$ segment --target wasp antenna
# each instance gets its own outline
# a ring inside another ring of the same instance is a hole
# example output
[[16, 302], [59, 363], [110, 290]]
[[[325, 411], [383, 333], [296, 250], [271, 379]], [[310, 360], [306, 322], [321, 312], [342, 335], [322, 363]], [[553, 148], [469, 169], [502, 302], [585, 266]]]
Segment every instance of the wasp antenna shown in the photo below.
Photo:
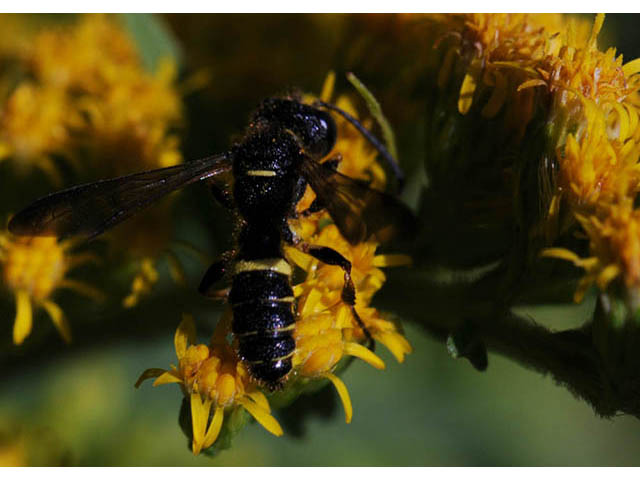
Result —
[[397, 192], [400, 193], [404, 186], [405, 179], [404, 174], [401, 169], [396, 160], [382, 143], [356, 119], [347, 112], [332, 104], [331, 104], [318, 100], [314, 102], [314, 106], [320, 106], [333, 111], [339, 114], [349, 122], [368, 140], [386, 161], [392, 170], [397, 180]]

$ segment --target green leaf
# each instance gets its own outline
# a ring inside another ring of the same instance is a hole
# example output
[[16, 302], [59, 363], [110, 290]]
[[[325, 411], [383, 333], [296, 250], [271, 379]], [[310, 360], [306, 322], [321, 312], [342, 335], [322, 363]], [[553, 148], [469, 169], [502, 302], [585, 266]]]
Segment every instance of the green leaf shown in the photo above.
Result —
[[381, 106], [373, 94], [354, 74], [350, 72], [346, 75], [348, 80], [365, 100], [371, 115], [375, 118], [381, 128], [386, 146], [393, 158], [397, 160], [398, 156], [395, 141], [395, 136], [390, 124], [384, 115]]
[[172, 58], [179, 67], [182, 61], [183, 55], [181, 48], [165, 20], [160, 16], [153, 14], [141, 14], [127, 13], [118, 15], [122, 21], [123, 25], [135, 41], [139, 51], [144, 66], [148, 71], [153, 72], [157, 69], [159, 61], [165, 58]]

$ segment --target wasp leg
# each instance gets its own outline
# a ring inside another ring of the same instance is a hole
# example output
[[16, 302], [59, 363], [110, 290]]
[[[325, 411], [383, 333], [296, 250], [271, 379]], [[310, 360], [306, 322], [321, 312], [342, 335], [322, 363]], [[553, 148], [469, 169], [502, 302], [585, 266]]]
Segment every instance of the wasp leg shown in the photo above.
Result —
[[375, 351], [375, 342], [370, 332], [358, 314], [355, 308], [356, 292], [351, 275], [351, 270], [352, 266], [351, 262], [338, 252], [332, 248], [321, 246], [315, 246], [304, 243], [298, 246], [302, 251], [312, 256], [325, 264], [339, 266], [344, 272], [344, 286], [341, 295], [341, 299], [349, 306], [354, 317], [358, 325], [362, 330], [367, 338], [368, 342], [368, 347], [371, 351]]
[[226, 296], [228, 289], [219, 290], [214, 288], [217, 283], [225, 277], [232, 259], [230, 253], [224, 253], [221, 258], [213, 263], [207, 270], [204, 275], [198, 288], [199, 293], [205, 296], [217, 298]]

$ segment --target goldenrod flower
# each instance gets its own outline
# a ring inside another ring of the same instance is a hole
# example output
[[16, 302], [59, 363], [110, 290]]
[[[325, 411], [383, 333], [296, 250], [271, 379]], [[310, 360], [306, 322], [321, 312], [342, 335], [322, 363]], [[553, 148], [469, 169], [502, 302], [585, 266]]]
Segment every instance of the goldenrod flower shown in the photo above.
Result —
[[170, 59], [163, 59], [154, 73], [146, 72], [135, 45], [129, 36], [112, 17], [105, 15], [84, 15], [74, 25], [45, 29], [35, 36], [27, 62], [39, 84], [56, 92], [66, 103], [66, 111], [82, 117], [85, 124], [76, 127], [77, 133], [74, 137], [80, 143], [73, 146], [89, 150], [84, 151], [101, 171], [103, 175], [117, 175], [142, 170], [174, 165], [181, 161], [177, 139], [170, 131], [181, 123], [182, 113], [181, 94], [176, 85], [176, 66]]
[[0, 158], [15, 157], [20, 165], [35, 164], [59, 182], [59, 176], [50, 157], [58, 156], [73, 162], [88, 159], [99, 169], [101, 176], [113, 176], [136, 171], [174, 165], [181, 162], [178, 140], [173, 131], [182, 121], [181, 93], [176, 84], [176, 66], [169, 58], [161, 61], [155, 73], [146, 72], [135, 45], [129, 36], [112, 17], [104, 15], [83, 15], [75, 24], [45, 28], [32, 36], [29, 47], [21, 56], [22, 68], [32, 73], [32, 80], [22, 82], [4, 99], [1, 114]]
[[[351, 421], [352, 407], [346, 386], [332, 371], [345, 356], [357, 356], [379, 370], [384, 368], [384, 361], [360, 343], [366, 339], [349, 306], [341, 300], [341, 292], [344, 285], [344, 271], [339, 267], [324, 264], [294, 248], [286, 248], [286, 254], [290, 261], [306, 272], [305, 280], [293, 288], [297, 301], [297, 312], [295, 333], [296, 349], [293, 359], [293, 368], [301, 378], [326, 378], [334, 384], [343, 403], [347, 424]], [[403, 361], [405, 354], [411, 352], [411, 348], [394, 323], [386, 319], [375, 309], [369, 306], [374, 294], [382, 287], [386, 278], [380, 267], [409, 264], [411, 259], [404, 255], [376, 255], [378, 244], [374, 238], [355, 246], [348, 243], [343, 237], [327, 212], [321, 212], [290, 222], [301, 238], [309, 244], [332, 247], [352, 263], [351, 275], [356, 291], [356, 310], [373, 338], [389, 348], [399, 362]], [[376, 151], [348, 121], [337, 118], [338, 142], [328, 158], [336, 154], [342, 156], [337, 170], [353, 178], [368, 180], [374, 188], [383, 189], [386, 182], [385, 172], [375, 161]], [[330, 74], [323, 89], [322, 99], [329, 102], [332, 92], [334, 75]], [[351, 103], [346, 97], [340, 97], [336, 102], [338, 106], [355, 116], [356, 112]], [[314, 195], [308, 191], [296, 210], [301, 211], [308, 206]]]
[[[596, 42], [604, 17], [598, 16], [588, 37], [585, 22], [563, 21], [562, 16], [506, 15], [477, 14], [466, 18], [460, 47], [476, 50], [461, 87], [458, 108], [465, 115], [479, 98], [478, 85], [483, 85], [489, 92], [488, 100], [481, 106], [483, 117], [492, 118], [503, 108], [519, 109], [505, 116], [522, 134], [536, 112], [537, 104], [547, 105], [546, 121], [550, 123], [549, 132], [555, 136], [557, 160], [560, 168], [558, 190], [570, 196], [574, 206], [594, 205], [604, 193], [611, 199], [621, 191], [619, 182], [627, 175], [616, 171], [629, 171], [628, 188], [637, 183], [637, 172], [631, 172], [633, 152], [637, 137], [638, 116], [632, 95], [640, 87], [640, 78], [632, 76], [640, 70], [640, 64], [636, 61], [623, 64], [621, 56], [616, 57], [614, 47], [602, 52], [598, 50]], [[446, 64], [441, 71], [441, 80], [446, 82], [448, 69]], [[455, 52], [455, 46], [449, 52]]]
[[[113, 177], [133, 172], [172, 166], [182, 162], [178, 138], [173, 132], [182, 122], [182, 95], [177, 83], [177, 70], [172, 60], [166, 58], [160, 62], [156, 71], [152, 73], [146, 71], [132, 40], [113, 19], [105, 15], [85, 15], [78, 24], [70, 28], [44, 34], [34, 49], [33, 57], [36, 71], [43, 82], [55, 84], [69, 92], [74, 92], [74, 106], [85, 120], [74, 146], [84, 152], [101, 177]], [[169, 200], [144, 215], [110, 233], [113, 250], [126, 253], [134, 273], [131, 283], [131, 291], [122, 302], [127, 307], [134, 307], [142, 296], [149, 294], [160, 277], [156, 268], [159, 258], [164, 257], [169, 262], [171, 274], [178, 282], [182, 281], [182, 268], [177, 258], [169, 249], [172, 231]]]
[[[627, 253], [633, 250], [630, 229], [635, 217], [631, 201], [640, 190], [638, 99], [640, 60], [624, 63], [613, 47], [603, 52], [598, 49], [597, 39], [605, 17], [599, 14], [593, 23], [560, 15], [500, 14], [468, 14], [430, 17], [428, 29], [436, 44], [437, 85], [442, 95], [434, 105], [430, 130], [432, 151], [428, 154], [427, 165], [433, 193], [446, 195], [457, 181], [463, 181], [447, 214], [470, 228], [473, 253], [477, 245], [489, 245], [472, 259], [504, 258], [496, 238], [513, 251], [505, 258], [513, 263], [513, 278], [537, 258], [542, 248], [552, 246], [560, 236], [583, 230], [589, 236], [591, 257], [583, 260], [575, 253], [555, 248], [546, 250], [546, 256], [560, 256], [586, 268], [588, 272], [576, 294], [576, 299], [582, 298], [585, 288], [595, 281], [604, 289], [615, 276], [622, 275], [627, 286], [635, 284], [634, 261], [603, 246], [613, 241]], [[504, 234], [515, 230], [521, 232], [515, 243]]]
[[67, 288], [95, 299], [102, 299], [102, 294], [87, 284], [66, 277], [67, 273], [77, 266], [97, 260], [93, 255], [85, 253], [72, 254], [68, 251], [75, 245], [72, 241], [59, 242], [53, 237], [14, 237], [5, 232], [0, 234], [0, 269], [3, 286], [12, 292], [16, 301], [16, 314], [13, 330], [13, 342], [20, 345], [31, 332], [33, 317], [32, 313], [33, 307], [42, 307], [48, 314], [57, 330], [66, 342], [71, 342], [71, 331], [62, 310], [52, 299], [56, 290]]
[[[149, 295], [161, 277], [158, 268], [159, 261], [166, 260], [169, 267], [169, 272], [176, 285], [182, 285], [186, 283], [183, 266], [174, 251], [176, 245], [172, 245], [171, 202], [170, 200], [155, 206], [143, 215], [139, 216], [120, 226], [115, 231], [107, 233], [106, 237], [110, 242], [111, 249], [114, 256], [124, 256], [124, 261], [128, 263], [133, 276], [129, 293], [123, 300], [123, 305], [128, 308], [136, 306], [142, 298]], [[189, 251], [194, 251], [195, 247], [188, 245], [183, 245]]]
[[35, 75], [40, 82], [62, 90], [101, 95], [115, 83], [121, 70], [137, 65], [139, 61], [137, 50], [130, 37], [108, 15], [82, 15], [78, 22], [42, 29], [32, 41], [29, 61]]
[[[169, 59], [161, 60], [155, 73], [145, 71], [135, 43], [114, 18], [106, 15], [82, 15], [77, 22], [43, 29], [35, 35], [22, 60], [34, 79], [20, 83], [8, 99], [0, 117], [0, 158], [13, 157], [18, 165], [35, 165], [46, 171], [56, 182], [60, 183], [58, 171], [52, 157], [60, 157], [73, 161], [77, 168], [93, 167], [95, 176], [105, 178], [140, 171], [176, 165], [182, 161], [178, 139], [174, 131], [182, 122], [182, 94], [176, 82], [177, 73], [175, 64]], [[141, 229], [140, 220], [132, 222], [133, 228], [124, 226], [110, 234], [115, 246], [128, 254], [134, 271], [131, 292], [124, 300], [126, 307], [137, 304], [141, 296], [149, 293], [159, 277], [155, 266], [160, 255], [167, 257], [175, 278], [180, 278], [181, 267], [175, 255], [168, 251], [171, 234], [169, 207], [165, 202], [164, 207], [156, 209], [143, 217], [145, 224]]]
[[31, 166], [37, 166], [47, 173], [55, 183], [60, 183], [60, 176], [57, 168], [50, 156], [57, 154], [62, 154], [69, 149], [70, 136], [69, 129], [80, 122], [78, 113], [70, 109], [65, 93], [53, 88], [43, 87], [31, 82], [24, 82], [18, 86], [4, 103], [0, 111], [0, 160], [14, 157], [17, 170], [25, 170]]
[[640, 189], [640, 170], [638, 166], [640, 131], [638, 119], [639, 113], [636, 94], [640, 86], [640, 63], [636, 60], [624, 64], [621, 55], [617, 57], [614, 47], [602, 53], [597, 47], [597, 38], [605, 16], [599, 15], [596, 19], [589, 38], [580, 42], [571, 37], [555, 54], [546, 56], [542, 64], [536, 66], [537, 78], [529, 82], [531, 88], [545, 88], [552, 97], [551, 120], [556, 126], [558, 144], [555, 150], [558, 167], [557, 184], [551, 204], [551, 214], [558, 210], [562, 201], [566, 204], [589, 238], [592, 257], [582, 260], [574, 253], [561, 249], [547, 249], [544, 255], [565, 258], [586, 269], [588, 273], [576, 292], [576, 300], [580, 300], [588, 286], [595, 281], [603, 291], [612, 279], [622, 274], [626, 288], [638, 286], [638, 258], [636, 225], [637, 213], [633, 207], [633, 200]]
[[252, 381], [246, 369], [226, 339], [229, 328], [229, 316], [220, 320], [209, 345], [195, 344], [196, 336], [195, 325], [191, 316], [185, 315], [175, 334], [174, 342], [179, 366], [171, 366], [170, 370], [154, 369], [146, 370], [136, 383], [136, 387], [149, 378], [157, 378], [152, 385], [156, 386], [171, 383], [179, 383], [185, 396], [190, 402], [192, 425], [192, 450], [195, 455], [214, 444], [220, 433], [225, 415], [234, 409], [241, 407], [251, 414], [265, 429], [277, 436], [282, 435], [282, 430], [276, 419], [272, 416], [268, 400]]
[[[366, 337], [354, 318], [351, 308], [342, 301], [341, 294], [344, 283], [344, 274], [341, 268], [324, 264], [293, 248], [287, 248], [286, 253], [290, 260], [306, 272], [306, 279], [294, 287], [294, 294], [298, 301], [295, 333], [296, 349], [293, 359], [293, 368], [304, 378], [327, 378], [334, 384], [343, 402], [347, 423], [351, 421], [352, 407], [346, 388], [338, 377], [331, 373], [341, 359], [348, 355], [360, 358], [376, 368], [383, 369], [385, 364], [378, 356], [360, 344]], [[394, 323], [384, 318], [376, 309], [368, 307], [372, 297], [381, 287], [386, 277], [379, 267], [409, 264], [408, 257], [401, 255], [375, 255], [377, 244], [373, 241], [353, 246], [344, 240], [334, 224], [324, 227], [318, 234], [304, 239], [311, 244], [329, 246], [344, 255], [353, 264], [351, 273], [356, 292], [356, 311], [374, 338], [388, 348], [400, 363], [406, 354], [411, 352], [411, 348]]]
[[576, 214], [589, 239], [591, 256], [587, 258], [581, 258], [576, 254], [564, 248], [549, 248], [543, 251], [544, 256], [559, 258], [573, 262], [576, 266], [585, 269], [587, 273], [582, 279], [574, 296], [575, 302], [580, 302], [586, 291], [591, 285], [596, 284], [600, 290], [605, 291], [611, 282], [621, 275], [625, 286], [629, 289], [637, 290], [640, 286], [640, 210], [634, 208], [631, 199], [627, 199], [618, 204], [603, 204], [600, 218], [596, 215], [584, 216]]
[[180, 124], [182, 116], [182, 107], [180, 94], [175, 84], [177, 74], [175, 65], [168, 59], [160, 63], [156, 73], [152, 75], [145, 72], [138, 61], [132, 65], [118, 66], [118, 75], [106, 81], [105, 89], [98, 94], [89, 94], [78, 101], [78, 109], [88, 117], [86, 128], [86, 146], [100, 169], [115, 175], [127, 173], [136, 170], [146, 170], [176, 165], [182, 161], [178, 138], [170, 131]]
[[[360, 343], [367, 339], [349, 307], [341, 298], [345, 275], [341, 268], [324, 264], [293, 248], [286, 248], [287, 259], [307, 273], [302, 282], [294, 286], [294, 294], [297, 300], [295, 333], [296, 348], [293, 358], [293, 369], [283, 393], [273, 393], [281, 399], [287, 397], [287, 393], [316, 380], [327, 379], [333, 383], [343, 403], [347, 424], [352, 420], [352, 405], [346, 386], [334, 372], [345, 357], [359, 357], [379, 370], [385, 367], [383, 360]], [[195, 454], [212, 445], [219, 436], [224, 414], [240, 405], [272, 433], [279, 435], [283, 432], [270, 413], [268, 401], [227, 340], [231, 330], [231, 310], [227, 309], [212, 338], [210, 345], [193, 345], [195, 338], [192, 320], [187, 315], [176, 333], [175, 342], [179, 365], [168, 370], [150, 369], [142, 374], [137, 385], [147, 378], [158, 377], [153, 384], [180, 383], [190, 403], [193, 435], [192, 447]], [[326, 211], [301, 217], [290, 223], [298, 235], [309, 244], [330, 246], [345, 256], [352, 264], [351, 275], [356, 291], [356, 309], [363, 323], [375, 339], [387, 347], [400, 363], [411, 347], [394, 322], [369, 305], [374, 295], [382, 286], [386, 278], [381, 268], [409, 263], [410, 259], [404, 255], [376, 255], [378, 244], [373, 238], [359, 245], [351, 245], [343, 238]], [[374, 163], [376, 153], [346, 121], [338, 120], [338, 127], [343, 137], [329, 157], [337, 153], [341, 155], [339, 170], [356, 178], [367, 179], [379, 188], [384, 188], [385, 176], [383, 169]], [[310, 189], [297, 207], [300, 212], [313, 201], [314, 193]], [[344, 98], [337, 101], [341, 107], [354, 113], [351, 104]], [[326, 87], [323, 99], [328, 100], [332, 90]]]

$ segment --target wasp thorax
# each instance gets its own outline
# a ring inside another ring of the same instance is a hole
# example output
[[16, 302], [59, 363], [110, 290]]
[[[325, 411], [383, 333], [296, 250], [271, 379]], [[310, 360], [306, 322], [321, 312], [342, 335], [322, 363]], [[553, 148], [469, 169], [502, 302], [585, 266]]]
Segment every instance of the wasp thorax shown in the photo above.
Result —
[[304, 151], [310, 155], [322, 157], [330, 152], [336, 142], [337, 132], [335, 123], [331, 116], [326, 112], [294, 100], [277, 98], [271, 98], [264, 101], [256, 113], [254, 118], [258, 121], [278, 124], [283, 128], [294, 133]]

